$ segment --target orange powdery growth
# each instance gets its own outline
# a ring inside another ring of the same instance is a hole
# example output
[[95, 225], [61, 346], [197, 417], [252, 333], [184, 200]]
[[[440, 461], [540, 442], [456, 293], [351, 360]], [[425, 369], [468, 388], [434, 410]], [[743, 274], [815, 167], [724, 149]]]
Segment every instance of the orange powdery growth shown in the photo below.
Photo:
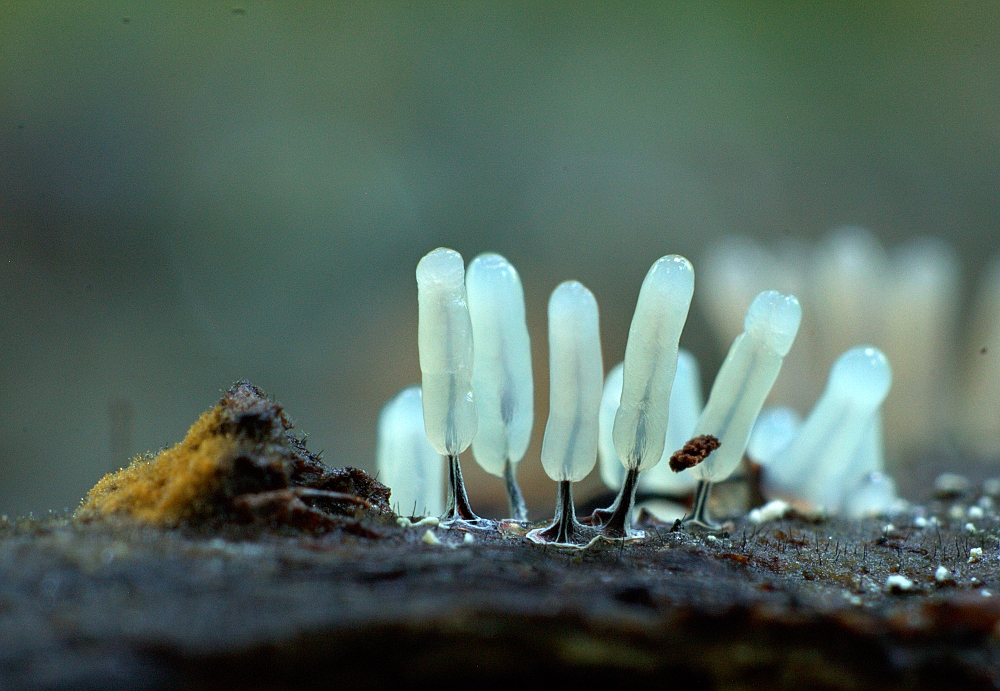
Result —
[[221, 432], [225, 410], [221, 403], [200, 416], [188, 432], [183, 441], [151, 458], [147, 455], [136, 457], [128, 467], [106, 475], [89, 491], [77, 514], [81, 518], [91, 518], [104, 515], [125, 514], [149, 523], [169, 525], [176, 524], [198, 512], [219, 487], [221, 478], [232, 466], [239, 447], [236, 439]]
[[370, 509], [389, 514], [389, 490], [362, 471], [351, 468], [330, 469], [291, 432], [293, 426], [281, 408], [248, 381], [237, 382], [216, 405], [197, 420], [180, 443], [152, 457], [137, 457], [128, 467], [103, 477], [90, 491], [75, 515], [85, 521], [116, 515], [163, 527], [223, 522], [291, 527], [314, 530], [343, 526], [343, 518], [355, 518]]

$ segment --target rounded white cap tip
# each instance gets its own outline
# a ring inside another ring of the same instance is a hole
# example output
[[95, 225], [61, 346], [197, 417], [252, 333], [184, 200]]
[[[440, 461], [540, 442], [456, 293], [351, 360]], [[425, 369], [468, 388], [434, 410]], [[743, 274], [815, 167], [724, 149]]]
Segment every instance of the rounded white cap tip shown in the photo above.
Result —
[[892, 382], [892, 372], [887, 358], [879, 349], [869, 346], [860, 346], [849, 350], [840, 356], [833, 365], [830, 376], [830, 386], [845, 391], [850, 391], [854, 397], [880, 403], [887, 395]]
[[762, 292], [755, 297], [748, 310], [744, 323], [745, 330], [757, 341], [767, 345], [783, 357], [788, 353], [795, 339], [801, 320], [802, 313], [800, 304], [795, 296], [787, 295], [772, 290]]

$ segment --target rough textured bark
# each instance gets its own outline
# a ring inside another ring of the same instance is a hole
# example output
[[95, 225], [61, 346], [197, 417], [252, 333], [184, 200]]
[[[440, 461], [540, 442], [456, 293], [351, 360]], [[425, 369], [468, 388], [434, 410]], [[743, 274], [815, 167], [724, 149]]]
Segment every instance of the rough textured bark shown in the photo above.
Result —
[[[463, 543], [465, 532], [436, 530], [444, 546], [432, 547], [420, 541], [425, 529], [401, 528], [381, 515], [356, 518], [356, 528], [312, 535], [286, 527], [232, 526], [200, 531], [164, 530], [115, 521], [85, 524], [57, 519], [0, 526], [0, 672], [5, 688], [104, 688], [113, 684], [152, 689], [183, 684], [190, 688], [318, 688], [444, 680], [490, 687], [509, 682], [528, 683], [560, 676], [592, 686], [600, 681], [693, 683], [714, 688], [990, 688], [1000, 673], [1000, 653], [996, 637], [1000, 599], [982, 593], [1000, 587], [995, 526], [973, 537], [955, 529], [886, 531], [882, 524], [832, 521], [815, 525], [795, 518], [761, 528], [737, 523], [728, 535], [711, 536], [647, 524], [648, 540], [637, 544], [602, 543], [585, 552], [531, 545], [511, 525], [505, 535], [478, 533], [472, 545]], [[885, 578], [898, 571], [915, 582], [909, 594], [886, 590]], [[954, 581], [937, 583], [933, 572], [942, 563], [956, 574]], [[969, 548], [983, 545], [985, 558], [969, 565]]]
[[[185, 440], [158, 457], [100, 481], [77, 517], [0, 522], [0, 687], [6, 689], [203, 688], [278, 689], [449, 685], [473, 689], [555, 680], [584, 686], [650, 684], [722, 689], [993, 688], [1000, 679], [1000, 573], [997, 514], [985, 500], [972, 533], [965, 526], [971, 495], [928, 503], [938, 522], [917, 530], [913, 515], [896, 516], [897, 529], [882, 522], [808, 521], [794, 517], [760, 527], [733, 520], [725, 533], [707, 533], [691, 526], [666, 526], [641, 513], [644, 541], [599, 540], [585, 551], [533, 544], [523, 537], [531, 526], [508, 521], [470, 532], [433, 528], [439, 540], [425, 539], [428, 526], [401, 527], [389, 508], [388, 490], [359, 470], [327, 468], [295, 437], [281, 408], [243, 381], [197, 422]], [[892, 589], [891, 574], [909, 578], [907, 590]], [[170, 481], [170, 504], [157, 492]], [[939, 565], [949, 569], [948, 578], [934, 577]]]

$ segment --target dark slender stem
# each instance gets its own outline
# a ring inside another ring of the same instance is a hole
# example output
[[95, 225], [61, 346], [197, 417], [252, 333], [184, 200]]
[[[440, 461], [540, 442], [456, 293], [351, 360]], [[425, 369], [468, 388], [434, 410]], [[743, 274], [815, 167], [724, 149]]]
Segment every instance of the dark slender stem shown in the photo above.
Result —
[[560, 481], [558, 485], [556, 509], [554, 519], [548, 527], [531, 531], [527, 536], [536, 542], [572, 545], [584, 543], [593, 536], [593, 531], [580, 524], [576, 518], [572, 492], [572, 483], [568, 481]]
[[602, 527], [600, 533], [606, 537], [617, 538], [623, 538], [632, 536], [631, 527], [639, 470], [634, 468], [629, 468], [626, 473], [621, 490], [613, 505], [604, 513], [610, 513], [606, 520], [602, 521]]
[[465, 487], [458, 455], [448, 455], [448, 497], [445, 511], [441, 518], [443, 520], [454, 520], [477, 521], [481, 520], [471, 509]]
[[504, 476], [509, 502], [511, 518], [518, 521], [527, 521], [528, 517], [527, 508], [521, 491], [516, 478], [516, 466], [507, 458], [504, 467]]
[[561, 481], [558, 485], [556, 513], [554, 517], [554, 523], [557, 528], [556, 542], [565, 543], [571, 542], [575, 532], [576, 516], [572, 493], [572, 483], [568, 481]]
[[708, 513], [708, 504], [712, 486], [712, 482], [701, 480], [697, 487], [695, 501], [692, 515], [683, 522], [686, 524], [692, 524], [712, 529], [716, 529], [720, 526], [712, 520]]

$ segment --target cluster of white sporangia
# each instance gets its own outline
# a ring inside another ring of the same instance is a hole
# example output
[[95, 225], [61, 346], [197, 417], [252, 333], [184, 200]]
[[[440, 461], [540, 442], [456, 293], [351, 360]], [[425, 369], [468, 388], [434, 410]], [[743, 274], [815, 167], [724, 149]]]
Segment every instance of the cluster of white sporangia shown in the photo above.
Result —
[[806, 511], [821, 509], [833, 513], [841, 512], [855, 518], [886, 510], [896, 500], [894, 483], [883, 471], [881, 406], [891, 386], [892, 376], [887, 357], [874, 347], [859, 347], [850, 350], [839, 357], [831, 369], [826, 389], [805, 421], [801, 422], [796, 412], [789, 408], [777, 407], [763, 411], [754, 429], [747, 451], [748, 458], [764, 467], [762, 492], [769, 498], [784, 500]]
[[[697, 362], [677, 347], [694, 292], [694, 270], [686, 258], [670, 254], [653, 263], [641, 287], [623, 361], [604, 380], [597, 303], [592, 293], [577, 281], [567, 281], [555, 288], [549, 301], [550, 409], [542, 444], [542, 464], [547, 474], [559, 484], [554, 523], [528, 534], [535, 541], [577, 545], [599, 535], [611, 539], [639, 537], [631, 522], [638, 487], [660, 493], [682, 493], [698, 486], [696, 507], [689, 521], [711, 526], [706, 504], [711, 485], [727, 478], [740, 463], [758, 416], [798, 332], [802, 312], [796, 297], [767, 290], [754, 297], [702, 410]], [[397, 510], [432, 513], [441, 509], [441, 478], [447, 466], [447, 502], [440, 521], [473, 529], [490, 524], [473, 513], [465, 492], [458, 455], [471, 445], [477, 462], [489, 473], [506, 478], [513, 519], [527, 518], [514, 473], [528, 446], [533, 418], [530, 348], [520, 281], [516, 270], [498, 254], [479, 255], [465, 272], [461, 254], [439, 247], [418, 262], [419, 346], [422, 386], [408, 388], [387, 404], [380, 420], [378, 461], [381, 479], [392, 488]], [[879, 407], [889, 385], [888, 364], [880, 352], [870, 348], [856, 351], [885, 367], [874, 379], [850, 350], [835, 365], [828, 392], [804, 425], [757, 426], [753, 458], [765, 467], [766, 491], [830, 511], [847, 510], [847, 494], [873, 484], [869, 473], [882, 470]], [[593, 470], [599, 451], [604, 482], [620, 491], [611, 507], [595, 512], [584, 526], [575, 516], [571, 487]], [[704, 461], [690, 469], [673, 472], [664, 461], [694, 437], [714, 438], [716, 445]], [[856, 461], [859, 447], [870, 454]]]
[[893, 387], [882, 408], [888, 469], [896, 474], [905, 473], [906, 465], [942, 448], [960, 448], [963, 454], [994, 459], [1000, 455], [1000, 345], [1000, 256], [988, 265], [978, 281], [968, 325], [960, 331], [960, 264], [953, 248], [940, 238], [915, 238], [887, 251], [869, 231], [854, 226], [836, 229], [814, 245], [792, 241], [766, 246], [748, 238], [726, 237], [709, 249], [700, 267], [700, 303], [721, 344], [728, 343], [739, 330], [744, 307], [760, 289], [771, 287], [798, 295], [803, 305], [802, 331], [769, 400], [804, 412], [820, 394], [831, 363], [842, 353], [857, 344], [869, 344], [882, 350], [892, 363]]

